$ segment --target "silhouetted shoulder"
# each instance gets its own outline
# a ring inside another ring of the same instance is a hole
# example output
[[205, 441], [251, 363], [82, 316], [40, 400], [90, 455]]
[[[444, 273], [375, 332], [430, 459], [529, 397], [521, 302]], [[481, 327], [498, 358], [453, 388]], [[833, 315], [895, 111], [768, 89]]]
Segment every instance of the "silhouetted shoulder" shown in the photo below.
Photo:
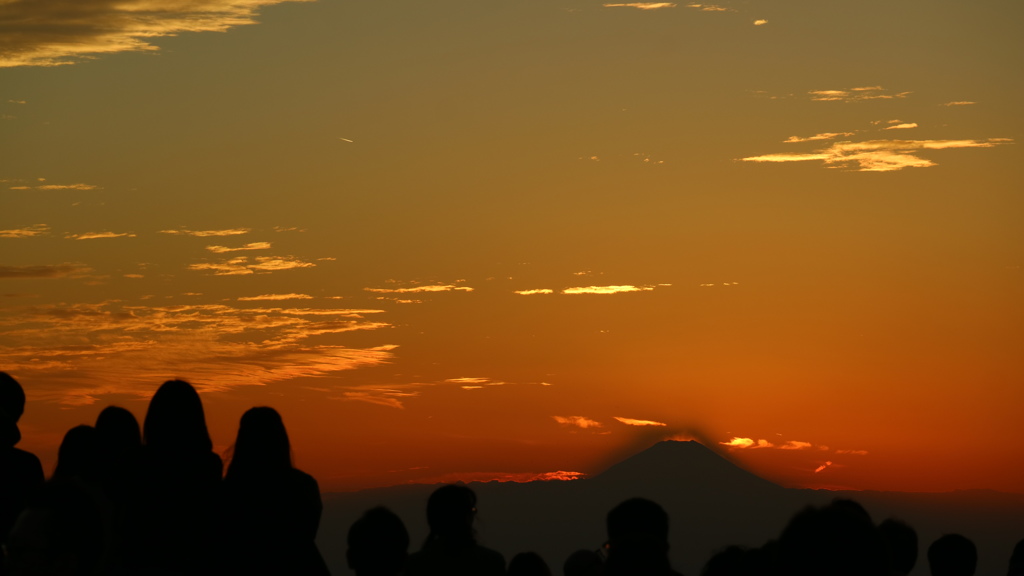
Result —
[[432, 543], [427, 545], [420, 551], [409, 556], [405, 576], [505, 576], [505, 561], [502, 554], [494, 550], [478, 545], [454, 547], [447, 546], [442, 543]]
[[14, 524], [18, 516], [27, 504], [30, 494], [44, 484], [44, 475], [41, 463], [35, 455], [29, 452], [15, 448], [0, 449], [0, 541], [4, 540]]

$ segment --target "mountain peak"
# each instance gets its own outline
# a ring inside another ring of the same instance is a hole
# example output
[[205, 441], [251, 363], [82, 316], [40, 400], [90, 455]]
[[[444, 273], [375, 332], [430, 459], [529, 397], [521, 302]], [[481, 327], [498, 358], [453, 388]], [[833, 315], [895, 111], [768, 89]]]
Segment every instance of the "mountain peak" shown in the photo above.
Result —
[[745, 470], [713, 450], [696, 441], [679, 441], [665, 440], [616, 464], [594, 477], [596, 481], [613, 483], [642, 481], [653, 483], [671, 483], [683, 488], [698, 488], [717, 491], [732, 491], [736, 490], [753, 491], [778, 490], [779, 486]]

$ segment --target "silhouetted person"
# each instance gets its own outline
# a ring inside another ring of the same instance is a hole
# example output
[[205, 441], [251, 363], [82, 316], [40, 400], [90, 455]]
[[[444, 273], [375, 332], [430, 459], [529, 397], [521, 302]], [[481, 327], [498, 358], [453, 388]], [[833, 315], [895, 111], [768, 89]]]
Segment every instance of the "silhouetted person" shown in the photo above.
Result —
[[271, 407], [257, 407], [249, 410], [242, 416], [237, 437], [223, 486], [222, 517], [227, 552], [224, 567], [228, 574], [251, 575], [268, 575], [325, 576], [329, 573], [315, 543], [322, 510], [319, 488], [313, 477], [293, 467], [289, 439], [280, 415]]
[[109, 536], [102, 506], [84, 484], [73, 477], [66, 477], [62, 480], [50, 481], [34, 492], [27, 506], [18, 519], [7, 543], [10, 576], [93, 576], [99, 574], [107, 574], [105, 562], [107, 556]]
[[893, 576], [905, 576], [910, 573], [916, 564], [918, 553], [918, 540], [916, 531], [910, 526], [904, 522], [891, 518], [884, 521], [877, 527], [887, 551], [889, 560], [889, 573]]
[[507, 572], [507, 576], [553, 576], [548, 566], [541, 556], [534, 552], [524, 552], [514, 556], [509, 563]]
[[212, 443], [207, 429], [202, 403], [195, 389], [187, 382], [174, 380], [163, 383], [151, 399], [143, 426], [144, 445], [140, 465], [140, 478], [133, 515], [132, 563], [145, 570], [171, 570], [191, 574], [210, 573], [212, 569], [213, 510], [222, 472], [221, 458], [212, 451]]
[[1024, 540], [1020, 540], [1015, 546], [1009, 562], [1008, 573], [1007, 571], [1008, 576], [1024, 576]]
[[480, 546], [475, 539], [473, 524], [476, 513], [476, 495], [471, 489], [463, 485], [446, 485], [435, 490], [427, 501], [427, 518], [430, 531], [422, 549], [408, 557], [406, 576], [503, 576], [505, 572], [504, 558], [499, 552]]
[[86, 425], [80, 425], [72, 428], [66, 432], [58, 451], [58, 459], [50, 481], [77, 481], [87, 484], [94, 485], [97, 480], [99, 463], [98, 433], [93, 427]]
[[611, 576], [666, 576], [679, 574], [671, 568], [668, 556], [669, 545], [668, 541], [669, 521], [667, 513], [655, 502], [641, 498], [633, 498], [622, 502], [607, 514], [608, 556], [605, 573]]
[[796, 514], [784, 529], [776, 547], [777, 559], [781, 573], [793, 576], [884, 576], [888, 571], [887, 554], [879, 534], [865, 509], [851, 500], [838, 499], [823, 508], [808, 507]]
[[934, 541], [928, 549], [928, 558], [931, 576], [973, 576], [977, 562], [977, 551], [973, 542], [960, 534], [947, 534]]
[[136, 487], [140, 481], [140, 471], [142, 444], [140, 427], [134, 415], [126, 409], [115, 406], [108, 406], [101, 411], [96, 420], [98, 481], [99, 488], [109, 506], [112, 535], [111, 552], [113, 567], [122, 568], [133, 529], [132, 522], [133, 505], [136, 499]]
[[[4, 544], [18, 516], [25, 507], [32, 492], [41, 487], [44, 481], [44, 474], [40, 461], [35, 455], [15, 447], [21, 438], [17, 423], [23, 413], [25, 404], [25, 394], [19, 383], [6, 373], [0, 371], [0, 544]], [[0, 575], [5, 573], [3, 562], [0, 562]]]
[[369, 510], [353, 523], [348, 532], [346, 557], [348, 567], [355, 572], [356, 576], [397, 576], [404, 571], [408, 555], [409, 535], [403, 522], [398, 516], [385, 507], [376, 507]]
[[586, 549], [581, 549], [574, 552], [567, 558], [563, 564], [563, 576], [599, 576], [603, 574], [604, 566], [603, 560], [600, 554], [595, 551]]
[[748, 549], [737, 546], [730, 546], [715, 554], [710, 558], [701, 571], [701, 576], [763, 576], [771, 573], [769, 554], [762, 549]]

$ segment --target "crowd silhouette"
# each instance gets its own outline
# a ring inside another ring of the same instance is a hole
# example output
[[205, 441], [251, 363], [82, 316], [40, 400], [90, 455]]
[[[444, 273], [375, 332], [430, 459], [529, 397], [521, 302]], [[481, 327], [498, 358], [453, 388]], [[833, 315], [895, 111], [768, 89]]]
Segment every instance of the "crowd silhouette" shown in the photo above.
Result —
[[[12, 376], [0, 371], [0, 542], [3, 546], [0, 576], [243, 575], [329, 576], [329, 571], [315, 543], [323, 505], [316, 479], [293, 466], [290, 442], [282, 417], [271, 407], [253, 407], [242, 416], [227, 468], [213, 449], [200, 396], [189, 383], [179, 380], [165, 382], [152, 397], [141, 429], [132, 412], [113, 405], [102, 410], [93, 426], [77, 425], [65, 433], [53, 473], [46, 479], [38, 457], [16, 447], [21, 438], [18, 422], [25, 408], [25, 392]], [[837, 499], [822, 507], [810, 506], [796, 513], [778, 536], [759, 548], [726, 547], [707, 560], [700, 576], [907, 576], [918, 563], [918, 537], [912, 526], [891, 517], [876, 525], [866, 510], [853, 500]], [[401, 518], [383, 506], [369, 509], [350, 526], [345, 544], [347, 565], [358, 576], [552, 576], [552, 570], [539, 554], [525, 550], [506, 563], [503, 555], [476, 540], [477, 496], [470, 487], [455, 483], [435, 489], [425, 505], [429, 534], [419, 550], [409, 553], [410, 537]], [[669, 514], [651, 499], [631, 498], [607, 512], [607, 542], [597, 549], [580, 549], [565, 559], [560, 572], [566, 576], [679, 576], [669, 561]], [[977, 563], [976, 545], [960, 534], [946, 534], [927, 547], [928, 572], [933, 576], [973, 576]], [[1010, 555], [1007, 576], [1024, 576], [1024, 539]]]

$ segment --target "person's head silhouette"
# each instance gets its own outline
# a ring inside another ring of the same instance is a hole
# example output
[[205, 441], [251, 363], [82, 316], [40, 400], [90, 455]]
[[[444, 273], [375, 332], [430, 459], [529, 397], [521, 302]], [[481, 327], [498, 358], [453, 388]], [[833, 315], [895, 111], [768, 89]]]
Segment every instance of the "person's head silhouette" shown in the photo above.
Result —
[[269, 407], [256, 407], [248, 410], [242, 416], [226, 477], [230, 480], [247, 475], [259, 475], [289, 470], [292, 466], [290, 443], [283, 421], [277, 411]]
[[877, 527], [888, 553], [890, 571], [894, 574], [904, 575], [909, 574], [916, 564], [918, 553], [918, 540], [916, 531], [908, 524], [899, 520], [888, 518]]
[[21, 438], [17, 424], [24, 410], [26, 399], [24, 392], [21, 386], [15, 379], [5, 372], [0, 372], [0, 446], [15, 446]]
[[428, 540], [441, 540], [449, 542], [474, 541], [473, 523], [476, 513], [476, 494], [465, 485], [457, 484], [443, 486], [434, 491], [428, 499], [427, 508], [427, 519], [430, 530]]
[[133, 414], [126, 409], [116, 406], [107, 406], [97, 417], [95, 427], [105, 447], [110, 450], [121, 452], [137, 449], [141, 444], [141, 432], [138, 422]]
[[156, 392], [150, 402], [143, 426], [143, 440], [147, 447], [165, 450], [188, 452], [208, 452], [212, 450], [212, 444], [206, 424], [202, 403], [197, 392], [189, 383], [179, 380], [172, 380], [164, 383]]
[[87, 425], [79, 425], [70, 429], [65, 435], [58, 451], [58, 460], [52, 478], [56, 480], [69, 480], [74, 479], [90, 481], [94, 479], [98, 466], [99, 448], [98, 435], [96, 429]]
[[403, 572], [408, 553], [409, 535], [401, 519], [386, 507], [376, 507], [367, 511], [350, 527], [347, 537], [347, 548], [346, 557], [348, 565], [358, 576], [393, 576]]
[[638, 572], [660, 573], [669, 571], [668, 548], [669, 517], [661, 506], [650, 500], [642, 498], [633, 498], [623, 502], [611, 510], [607, 516], [608, 550], [608, 566], [613, 574], [624, 574]]
[[977, 561], [977, 551], [973, 542], [960, 534], [946, 534], [932, 543], [928, 550], [928, 557], [929, 565], [932, 576], [972, 576], [975, 572]]

